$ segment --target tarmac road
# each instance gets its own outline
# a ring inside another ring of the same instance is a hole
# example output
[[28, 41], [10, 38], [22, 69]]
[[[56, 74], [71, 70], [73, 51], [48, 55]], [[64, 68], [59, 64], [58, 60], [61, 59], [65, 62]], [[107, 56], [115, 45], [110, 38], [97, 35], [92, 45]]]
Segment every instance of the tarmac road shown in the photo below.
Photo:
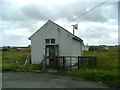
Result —
[[49, 74], [45, 73], [18, 73], [8, 72], [10, 73], [6, 72], [8, 73], [3, 73], [2, 76], [2, 88], [107, 88], [105, 89], [110, 88], [104, 85], [93, 82], [84, 81], [80, 80], [77, 80], [71, 77], [66, 76], [54, 75]]

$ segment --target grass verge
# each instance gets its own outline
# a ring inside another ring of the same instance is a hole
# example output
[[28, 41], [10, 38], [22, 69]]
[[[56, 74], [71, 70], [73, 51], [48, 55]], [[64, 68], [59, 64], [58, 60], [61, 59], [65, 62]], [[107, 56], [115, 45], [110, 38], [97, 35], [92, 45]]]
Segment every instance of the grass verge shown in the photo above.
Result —
[[22, 65], [4, 65], [2, 68], [2, 72], [10, 71], [21, 72], [35, 72], [35, 70], [41, 70], [42, 69], [42, 65], [40, 64], [37, 64], [28, 66]]
[[[79, 78], [87, 80], [95, 81], [100, 82], [107, 83], [107, 84], [120, 87], [119, 73], [118, 70], [119, 66], [118, 68], [118, 51], [106, 50], [98, 50], [97, 52], [96, 50], [97, 62], [97, 68], [95, 69], [83, 69], [77, 70], [73, 72], [73, 76]], [[83, 54], [85, 56], [93, 56], [93, 52], [91, 51], [84, 51]]]
[[111, 71], [102, 70], [94, 69], [95, 70], [87, 69], [80, 69], [82, 70], [78, 70], [73, 72], [73, 76], [79, 78], [86, 80], [89, 80], [96, 81], [109, 84], [117, 86], [120, 86], [120, 80], [118, 78], [118, 71], [117, 70]]

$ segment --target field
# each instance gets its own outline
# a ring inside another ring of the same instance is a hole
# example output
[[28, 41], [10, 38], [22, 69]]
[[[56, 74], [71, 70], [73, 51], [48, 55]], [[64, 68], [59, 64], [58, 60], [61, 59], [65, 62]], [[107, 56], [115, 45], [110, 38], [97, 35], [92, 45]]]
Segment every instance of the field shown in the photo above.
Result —
[[[98, 69], [110, 70], [114, 70], [118, 69], [118, 51], [106, 50], [98, 50], [100, 51], [96, 51], [97, 60], [98, 62], [97, 61], [98, 65]], [[84, 52], [84, 56], [93, 56], [94, 54], [94, 52], [92, 51], [84, 51], [83, 54]]]
[[[24, 48], [24, 50], [21, 50], [11, 49], [8, 51], [4, 51], [2, 54], [2, 69], [3, 73], [5, 71], [16, 71], [19, 72], [17, 71], [23, 72], [27, 72], [25, 71], [30, 72], [32, 71], [33, 73], [36, 69], [37, 70], [41, 69], [41, 66], [39, 65], [35, 65], [25, 66], [25, 62], [27, 58], [28, 55], [30, 55], [30, 48]], [[18, 65], [14, 62], [14, 58], [15, 59], [18, 61], [19, 65]]]
[[10, 65], [14, 65], [15, 63], [14, 64], [13, 59], [19, 60], [18, 61], [20, 65], [24, 64], [26, 59], [27, 55], [30, 55], [30, 52], [28, 50], [24, 50], [18, 51], [14, 49], [10, 49], [9, 51], [4, 51], [2, 54], [2, 58], [3, 60], [2, 64], [5, 65], [9, 64]]
[[[77, 77], [82, 79], [89, 80], [97, 81], [101, 83], [107, 83], [111, 85], [119, 86], [120, 82], [120, 80], [118, 78], [118, 51], [106, 50], [98, 50], [97, 52], [96, 50], [97, 62], [97, 68], [95, 69], [84, 69], [78, 70], [73, 72], [73, 76]], [[92, 51], [84, 51], [84, 56], [93, 56], [94, 54], [94, 52]]]

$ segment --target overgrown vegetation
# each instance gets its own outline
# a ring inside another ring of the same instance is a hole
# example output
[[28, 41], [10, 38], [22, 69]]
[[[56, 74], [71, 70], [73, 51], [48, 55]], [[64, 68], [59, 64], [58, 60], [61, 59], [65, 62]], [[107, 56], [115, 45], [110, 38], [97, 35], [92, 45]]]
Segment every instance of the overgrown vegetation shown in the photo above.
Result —
[[117, 78], [119, 77], [118, 72], [118, 51], [107, 50], [101, 49], [97, 49], [99, 50], [94, 51], [96, 52], [92, 51], [84, 51], [84, 56], [93, 56], [95, 53], [97, 57], [97, 68], [95, 69], [81, 69], [73, 72], [73, 76], [84, 79], [89, 80], [91, 80], [101, 82], [108, 83], [110, 84], [119, 86], [120, 84], [120, 80]]
[[8, 71], [21, 72], [35, 72], [37, 70], [41, 70], [42, 69], [42, 65], [38, 64], [33, 65], [28, 66], [22, 65], [3, 65], [2, 70], [3, 72]]
[[[30, 53], [29, 48], [24, 48], [24, 50], [22, 50], [18, 51], [14, 49], [10, 49], [10, 51], [4, 51], [2, 54], [2, 69], [3, 73], [5, 71], [9, 71], [24, 72], [35, 72], [33, 71], [42, 69], [42, 65], [38, 64], [34, 65], [25, 66], [25, 62], [28, 55], [30, 55]], [[20, 65], [16, 65], [14, 61], [15, 58], [18, 62], [19, 64]]]
[[[118, 72], [118, 51], [108, 50], [101, 49], [99, 48], [100, 49], [96, 48], [98, 49], [93, 49], [93, 52], [92, 50], [90, 51], [84, 51], [83, 54], [85, 56], [91, 56], [96, 55], [97, 57], [97, 68], [95, 69], [81, 69], [73, 72], [73, 76], [76, 77], [83, 79], [96, 81], [101, 82], [108, 83], [110, 84], [119, 86], [120, 84], [120, 80], [117, 78], [119, 77]], [[10, 51], [6, 51], [2, 53], [2, 70], [4, 71], [8, 71], [25, 72], [34, 72], [36, 70], [40, 70], [42, 69], [42, 65], [38, 64], [36, 65], [24, 66], [27, 55], [30, 55], [30, 51], [26, 49], [26, 50], [21, 51], [17, 51], [14, 49], [10, 49]], [[20, 65], [16, 65], [13, 60], [14, 58], [18, 61]]]
[[111, 71], [103, 70], [93, 69], [95, 70], [91, 69], [93, 70], [87, 69], [83, 69], [85, 70], [82, 69], [80, 70], [78, 70], [73, 73], [73, 76], [83, 79], [88, 80], [96, 81], [106, 83], [113, 85], [119, 86], [120, 82], [120, 80], [118, 78], [118, 71], [116, 70]]

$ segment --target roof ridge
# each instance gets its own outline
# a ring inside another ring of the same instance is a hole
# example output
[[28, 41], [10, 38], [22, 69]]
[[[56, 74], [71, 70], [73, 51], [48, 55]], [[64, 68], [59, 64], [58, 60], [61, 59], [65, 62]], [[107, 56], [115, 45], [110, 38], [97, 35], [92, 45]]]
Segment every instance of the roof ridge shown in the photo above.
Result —
[[47, 21], [50, 21], [56, 25], [63, 29], [75, 37], [81, 40], [82, 42], [83, 40], [82, 39], [75, 35], [70, 32], [66, 29], [61, 26], [50, 20]]
[[49, 22], [51, 22], [59, 27], [63, 29], [72, 35], [76, 38], [80, 39], [80, 41], [84, 41], [82, 39], [68, 31], [68, 30], [57, 24], [51, 20], [49, 20], [41, 27], [33, 34], [27, 39], [31, 40], [29, 39], [36, 33], [45, 25]]

